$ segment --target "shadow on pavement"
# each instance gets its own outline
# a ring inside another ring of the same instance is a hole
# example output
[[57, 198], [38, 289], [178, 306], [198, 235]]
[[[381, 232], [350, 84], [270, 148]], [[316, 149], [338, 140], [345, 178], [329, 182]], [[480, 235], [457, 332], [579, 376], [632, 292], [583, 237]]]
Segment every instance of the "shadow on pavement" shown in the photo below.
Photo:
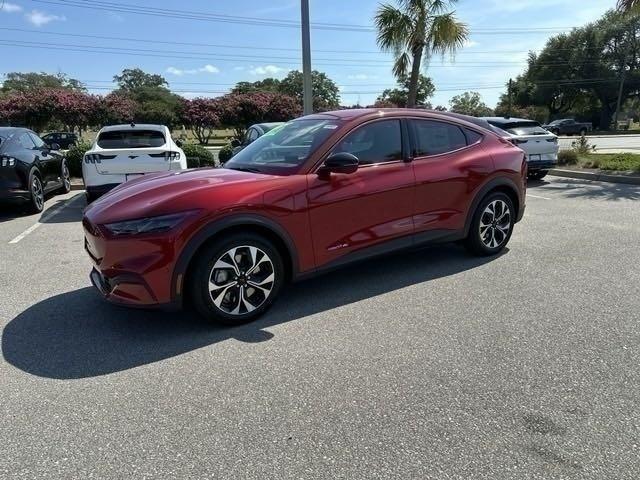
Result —
[[205, 323], [194, 314], [186, 311], [175, 313], [126, 309], [108, 304], [91, 288], [85, 288], [52, 297], [30, 307], [7, 324], [2, 335], [2, 353], [7, 362], [29, 374], [56, 379], [78, 379], [108, 374], [155, 362], [233, 338], [245, 342], [263, 342], [274, 336], [264, 329], [409, 286], [444, 277], [475, 268], [495, 259], [471, 257], [460, 246], [446, 245], [381, 258], [287, 287], [272, 309], [257, 322], [236, 328], [222, 328]]
[[[26, 217], [33, 216], [33, 220], [42, 223], [57, 223], [80, 222], [82, 219], [82, 213], [86, 205], [85, 194], [76, 192], [74, 196], [63, 199], [57, 198], [53, 195], [47, 197], [47, 203], [42, 213], [37, 215], [29, 213], [26, 206], [13, 203], [5, 203], [0, 206], [0, 223], [12, 220], [21, 217]], [[57, 212], [56, 211], [64, 203], [70, 204]], [[51, 198], [54, 202], [50, 202]]]
[[604, 182], [584, 181], [576, 179], [554, 177], [560, 181], [551, 183], [543, 181], [529, 182], [529, 186], [538, 188], [540, 192], [552, 192], [557, 193], [567, 198], [574, 198], [597, 199], [618, 201], [619, 200], [640, 200], [640, 186], [624, 184], [608, 183]]

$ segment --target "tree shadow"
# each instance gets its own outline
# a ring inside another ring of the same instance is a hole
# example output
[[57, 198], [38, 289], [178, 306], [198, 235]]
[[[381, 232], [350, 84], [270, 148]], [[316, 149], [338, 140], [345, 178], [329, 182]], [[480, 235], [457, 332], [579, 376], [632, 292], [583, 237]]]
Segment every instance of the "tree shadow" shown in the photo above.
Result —
[[617, 201], [622, 200], [640, 200], [640, 186], [634, 185], [602, 182], [574, 179], [562, 179], [561, 182], [546, 183], [538, 185], [530, 184], [538, 188], [538, 192], [551, 192], [567, 198], [574, 198], [597, 199]]
[[448, 276], [472, 269], [491, 261], [497, 257], [470, 257], [460, 246], [446, 245], [381, 258], [286, 287], [282, 296], [268, 313], [256, 322], [236, 328], [222, 328], [205, 323], [189, 311], [175, 313], [127, 309], [108, 304], [91, 288], [84, 288], [52, 297], [30, 307], [7, 324], [2, 333], [2, 353], [7, 362], [29, 374], [56, 379], [76, 379], [104, 375], [159, 361], [232, 338], [247, 343], [267, 341], [274, 335], [264, 329], [409, 286]]

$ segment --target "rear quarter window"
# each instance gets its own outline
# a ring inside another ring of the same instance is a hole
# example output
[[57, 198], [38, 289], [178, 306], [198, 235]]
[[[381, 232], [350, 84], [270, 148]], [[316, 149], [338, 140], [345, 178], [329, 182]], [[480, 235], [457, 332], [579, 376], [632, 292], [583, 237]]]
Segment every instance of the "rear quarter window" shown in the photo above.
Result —
[[97, 144], [100, 148], [107, 149], [147, 148], [154, 147], [160, 147], [166, 144], [166, 140], [164, 135], [161, 131], [153, 130], [117, 130], [102, 132], [98, 137]]
[[455, 125], [443, 122], [427, 120], [413, 120], [413, 124], [415, 140], [415, 150], [414, 155], [419, 156], [437, 155], [451, 152], [458, 150], [467, 146], [467, 137], [461, 128]]

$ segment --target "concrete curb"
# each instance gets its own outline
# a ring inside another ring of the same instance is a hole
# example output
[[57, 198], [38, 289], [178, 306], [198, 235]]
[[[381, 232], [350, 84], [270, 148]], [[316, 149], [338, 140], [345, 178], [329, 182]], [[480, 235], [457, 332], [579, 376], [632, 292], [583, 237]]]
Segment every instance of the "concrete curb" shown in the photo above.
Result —
[[562, 169], [551, 169], [548, 174], [552, 175], [562, 177], [596, 181], [636, 185], [640, 185], [640, 176], [633, 176], [615, 175], [582, 171]]
[[71, 183], [71, 191], [77, 191], [84, 190], [85, 188], [83, 183], [81, 179], [72, 178]]

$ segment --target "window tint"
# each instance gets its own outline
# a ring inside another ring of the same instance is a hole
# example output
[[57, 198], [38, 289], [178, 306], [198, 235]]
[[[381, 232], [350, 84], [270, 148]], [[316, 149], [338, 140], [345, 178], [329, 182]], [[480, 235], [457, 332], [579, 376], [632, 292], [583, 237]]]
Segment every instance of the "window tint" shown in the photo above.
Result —
[[41, 140], [38, 136], [31, 132], [29, 132], [29, 134], [34, 143], [36, 147], [37, 148], [41, 148], [45, 146], [45, 142]]
[[16, 142], [19, 147], [27, 149], [34, 149], [35, 145], [31, 139], [30, 135], [26, 132], [19, 134], [15, 139]]
[[464, 128], [467, 139], [467, 141], [468, 145], [472, 145], [478, 142], [483, 138], [481, 134], [475, 131], [468, 129]]
[[377, 121], [361, 127], [349, 134], [334, 148], [333, 153], [340, 153], [344, 152], [353, 154], [358, 158], [361, 165], [380, 163], [398, 160], [402, 160], [402, 140], [400, 120], [385, 120], [383, 121]]
[[138, 148], [161, 147], [166, 143], [164, 135], [161, 131], [153, 130], [120, 130], [103, 132], [99, 136], [97, 142], [99, 147], [107, 149], [134, 148]]
[[441, 154], [457, 150], [467, 146], [467, 140], [461, 128], [451, 124], [441, 122], [424, 120], [413, 120], [416, 145], [416, 156], [434, 155]]

